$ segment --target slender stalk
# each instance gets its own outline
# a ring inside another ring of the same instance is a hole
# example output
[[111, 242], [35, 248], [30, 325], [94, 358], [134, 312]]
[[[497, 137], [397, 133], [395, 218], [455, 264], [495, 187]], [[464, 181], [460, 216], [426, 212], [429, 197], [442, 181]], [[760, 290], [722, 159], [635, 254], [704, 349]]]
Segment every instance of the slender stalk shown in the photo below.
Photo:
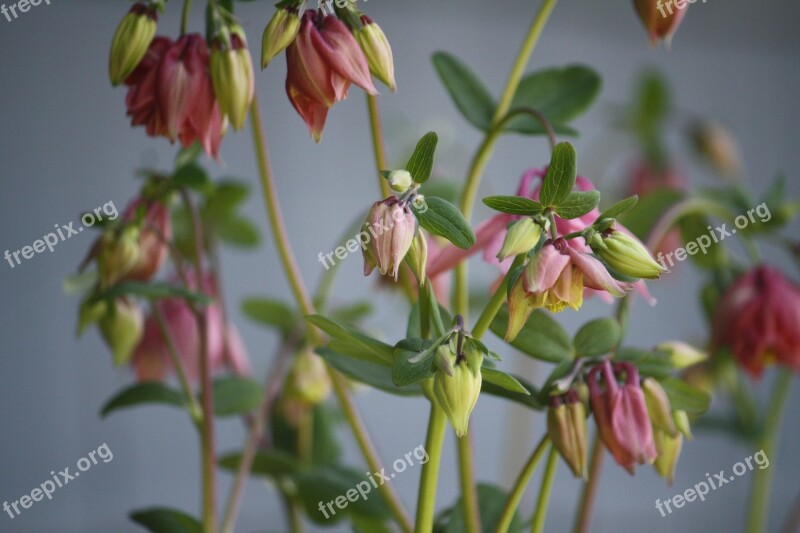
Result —
[[187, 31], [188, 26], [188, 22], [192, 0], [184, 0], [182, 12], [181, 23], [181, 35], [184, 35]]
[[545, 471], [540, 490], [539, 497], [533, 518], [531, 533], [543, 533], [552, 487], [554, 480], [559, 456], [554, 447], [551, 447]]
[[[761, 438], [759, 443], [763, 451], [772, 463], [775, 463], [775, 455], [781, 422], [793, 375], [788, 370], [782, 370], [779, 375], [774, 385], [772, 394], [766, 415], [766, 419]], [[767, 520], [769, 506], [771, 486], [774, 468], [766, 468], [755, 471], [750, 500], [747, 527], [747, 533], [759, 533], [767, 530], [768, 525]]]
[[425, 447], [430, 459], [423, 466], [419, 488], [415, 533], [428, 533], [432, 531], [434, 516], [438, 477], [441, 460], [442, 450], [447, 424], [447, 419], [442, 409], [437, 405], [435, 401], [431, 401], [431, 408]]
[[200, 428], [203, 420], [203, 414], [188, 380], [182, 360], [178, 353], [174, 342], [172, 336], [167, 327], [163, 314], [157, 305], [153, 304], [151, 308], [163, 338], [168, 349], [169, 354], [188, 404], [190, 416], [197, 427]]
[[[387, 170], [388, 166], [382, 129], [378, 100], [377, 96], [368, 94], [366, 96], [367, 100], [373, 149], [377, 170]], [[388, 183], [383, 177], [378, 174], [379, 184], [381, 193], [384, 198], [390, 196], [392, 193]]]
[[520, 255], [515, 259], [506, 275], [487, 305], [484, 309], [472, 330], [472, 336], [479, 340], [489, 328], [506, 299], [509, 278], [511, 274], [524, 260], [524, 255]]
[[[316, 312], [303, 283], [288, 237], [281, 212], [271, 168], [257, 94], [253, 99], [251, 114], [252, 129], [264, 199], [277, 249], [289, 284], [299, 307], [304, 315], [310, 315]], [[332, 382], [334, 392], [362, 453], [368, 465], [373, 472], [379, 472], [382, 466], [370, 438], [351, 398], [344, 378], [326, 363], [327, 370]], [[406, 532], [412, 532], [411, 522], [391, 484], [382, 484], [380, 489], [394, 517]], [[314, 326], [308, 326], [309, 336], [316, 345], [322, 345], [322, 336]]]
[[291, 533], [303, 533], [304, 530], [302, 520], [302, 513], [295, 499], [291, 498], [284, 493], [283, 500], [285, 509], [289, 522]]
[[544, 435], [519, 474], [517, 479], [510, 493], [502, 514], [494, 533], [506, 533], [512, 521], [527, 486], [533, 474], [538, 463], [546, 450], [549, 448], [550, 442], [548, 435]]
[[458, 445], [458, 450], [459, 468], [463, 508], [466, 530], [469, 533], [482, 533], [481, 524], [474, 470], [472, 433], [470, 431], [462, 437], [457, 439]]
[[588, 533], [591, 521], [591, 516], [598, 486], [603, 459], [603, 445], [599, 437], [599, 435], [595, 434], [592, 455], [590, 461], [589, 472], [587, 481], [584, 485], [581, 495], [578, 518], [574, 528], [574, 533]]

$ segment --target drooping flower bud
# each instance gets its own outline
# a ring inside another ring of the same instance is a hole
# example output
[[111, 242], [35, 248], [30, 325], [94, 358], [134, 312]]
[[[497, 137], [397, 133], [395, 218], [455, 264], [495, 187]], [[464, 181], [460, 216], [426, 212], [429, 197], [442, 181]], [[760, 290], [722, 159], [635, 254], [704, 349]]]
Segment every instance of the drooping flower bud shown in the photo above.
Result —
[[387, 180], [390, 187], [395, 191], [399, 193], [404, 193], [414, 184], [413, 178], [407, 170], [402, 169], [400, 170], [396, 170], [389, 172]]
[[236, 131], [243, 128], [254, 94], [254, 80], [252, 62], [244, 31], [238, 26], [233, 26], [231, 31], [229, 42], [215, 43], [211, 53], [210, 62], [210, 70], [214, 88], [221, 113], [229, 119], [231, 124]]
[[531, 303], [524, 286], [524, 272], [516, 281], [508, 295], [508, 306], [509, 318], [507, 330], [504, 338], [506, 342], [512, 343], [526, 323], [535, 308]]
[[324, 362], [321, 357], [306, 348], [298, 353], [293, 362], [287, 378], [281, 401], [281, 405], [285, 416], [288, 420], [296, 422], [310, 409], [317, 405], [322, 403], [330, 396], [331, 388], [331, 381]]
[[128, 275], [141, 258], [139, 245], [140, 231], [139, 227], [135, 225], [128, 225], [118, 230], [114, 229], [108, 230], [101, 236], [95, 248], [99, 274], [100, 288], [110, 287]]
[[464, 436], [468, 432], [469, 417], [477, 402], [481, 390], [482, 380], [481, 367], [484, 355], [467, 339], [464, 343], [464, 354], [456, 355], [452, 349], [452, 345], [446, 345], [448, 354], [442, 354], [450, 358], [449, 363], [453, 370], [452, 376], [441, 370], [437, 371], [434, 377], [433, 391], [436, 401], [445, 413], [459, 438]]
[[417, 279], [420, 286], [424, 286], [426, 278], [426, 271], [428, 251], [427, 238], [423, 235], [422, 231], [418, 231], [406, 256], [406, 260]]
[[656, 46], [664, 39], [669, 44], [673, 35], [686, 12], [686, 3], [680, 9], [672, 2], [660, 0], [634, 0], [634, 6], [648, 33], [651, 46]]
[[699, 121], [691, 127], [690, 134], [697, 154], [710, 164], [712, 168], [722, 176], [729, 178], [735, 178], [740, 176], [742, 167], [741, 156], [736, 141], [728, 130], [720, 124], [712, 121]]
[[526, 217], [510, 223], [501, 249], [497, 256], [498, 260], [502, 261], [506, 259], [529, 251], [534, 248], [539, 241], [542, 234], [542, 228], [529, 217]]
[[396, 84], [394, 74], [394, 68], [393, 57], [391, 47], [384, 33], [380, 27], [366, 15], [361, 16], [362, 27], [355, 32], [355, 37], [366, 57], [370, 72], [374, 76], [390, 88], [391, 92], [396, 92]]
[[671, 437], [675, 437], [678, 433], [672, 414], [669, 400], [662, 386], [654, 378], [645, 378], [642, 382], [642, 388], [645, 397], [648, 413], [654, 429], [662, 431], [666, 433]]
[[656, 448], [658, 455], [654, 462], [654, 468], [661, 477], [666, 478], [669, 485], [671, 486], [674, 480], [675, 470], [682, 446], [684, 436], [679, 433], [675, 436], [671, 436], [666, 432], [659, 430], [654, 430], [654, 439]]
[[363, 249], [364, 265], [364, 273], [367, 277], [376, 266], [382, 275], [390, 274], [397, 280], [400, 265], [411, 247], [417, 228], [417, 221], [409, 207], [394, 195], [384, 200], [374, 203], [363, 226], [363, 231], [371, 234], [372, 238]]
[[591, 249], [612, 268], [622, 275], [635, 278], [656, 279], [666, 270], [652, 256], [645, 246], [635, 238], [621, 231], [611, 229], [602, 234], [602, 246], [597, 240], [590, 240]]
[[678, 341], [672, 341], [659, 344], [655, 349], [659, 351], [666, 352], [669, 356], [671, 365], [676, 369], [683, 369], [703, 362], [707, 360], [710, 355], [684, 342]]
[[681, 434], [689, 440], [693, 440], [693, 436], [691, 432], [691, 427], [687, 412], [683, 410], [674, 410], [672, 414], [675, 422], [676, 427]]
[[118, 366], [125, 364], [130, 360], [134, 350], [142, 338], [144, 329], [144, 319], [142, 311], [139, 306], [135, 303], [124, 298], [118, 298], [110, 306], [106, 305], [106, 312], [100, 319], [98, 323], [102, 336], [112, 352], [114, 364]]
[[118, 86], [134, 71], [146, 54], [157, 30], [157, 13], [154, 7], [149, 7], [143, 3], [136, 3], [122, 20], [117, 29], [113, 39], [110, 52], [109, 69], [110, 79], [113, 86]]
[[[618, 463], [633, 474], [636, 464], [652, 463], [657, 455], [653, 439], [653, 431], [644, 396], [639, 384], [638, 371], [634, 365], [626, 362], [616, 363], [613, 369], [610, 361], [606, 360], [590, 370], [587, 380], [589, 386], [592, 409], [601, 438]], [[625, 384], [618, 385], [616, 371], [625, 374]]]
[[296, 8], [292, 7], [287, 7], [283, 8], [278, 8], [270, 21], [264, 31], [262, 39], [262, 50], [261, 63], [262, 69], [266, 69], [271, 60], [289, 46], [296, 37], [300, 27], [301, 22]]
[[588, 448], [587, 437], [586, 408], [575, 390], [570, 390], [565, 396], [555, 396], [551, 398], [551, 405], [548, 411], [547, 420], [548, 434], [554, 446], [570, 467], [576, 477], [586, 477], [587, 453]]

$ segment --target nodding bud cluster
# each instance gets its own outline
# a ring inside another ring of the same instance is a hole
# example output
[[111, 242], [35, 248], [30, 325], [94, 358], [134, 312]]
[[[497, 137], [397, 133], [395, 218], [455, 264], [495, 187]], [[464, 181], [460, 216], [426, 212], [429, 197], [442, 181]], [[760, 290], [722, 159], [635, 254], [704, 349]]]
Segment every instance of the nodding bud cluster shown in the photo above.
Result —
[[505, 238], [497, 259], [501, 261], [520, 254], [528, 252], [536, 246], [540, 239], [542, 234], [542, 226], [529, 217], [524, 218], [511, 222], [508, 226]]
[[[644, 395], [639, 383], [638, 371], [634, 365], [624, 362], [612, 363], [606, 360], [591, 369], [587, 378], [592, 408], [601, 439], [620, 465], [633, 474], [636, 464], [652, 464], [657, 456], [653, 435], [653, 430]], [[617, 380], [624, 376], [624, 383], [620, 385]]]
[[278, 8], [270, 21], [264, 31], [262, 39], [262, 48], [261, 63], [262, 69], [267, 68], [268, 64], [281, 52], [287, 48], [293, 41], [297, 35], [300, 27], [300, 19], [298, 15], [298, 11], [296, 7], [288, 6], [283, 8]]
[[575, 389], [570, 389], [566, 394], [550, 397], [550, 406], [547, 416], [547, 422], [548, 434], [556, 449], [569, 466], [576, 477], [586, 477], [587, 455], [588, 446], [587, 413], [586, 407]]
[[391, 275], [397, 280], [400, 265], [411, 247], [417, 230], [417, 221], [407, 203], [395, 196], [391, 196], [385, 200], [374, 203], [363, 225], [363, 232], [372, 234], [373, 238], [362, 248], [364, 263], [364, 275], [367, 276], [377, 267], [382, 275]]
[[613, 229], [609, 229], [601, 233], [595, 233], [586, 239], [594, 252], [610, 267], [618, 273], [628, 277], [648, 279], [657, 279], [666, 269], [655, 260], [649, 250], [637, 239], [624, 232]]
[[472, 339], [458, 335], [453, 335], [449, 341], [441, 345], [437, 350], [435, 360], [438, 369], [434, 377], [433, 391], [435, 399], [447, 417], [459, 438], [465, 436], [468, 430], [469, 417], [477, 402], [481, 390], [482, 380], [481, 368], [484, 355], [479, 345]]
[[367, 15], [362, 15], [360, 20], [363, 26], [354, 32], [355, 37], [366, 57], [369, 68], [372, 75], [389, 87], [393, 93], [397, 90], [394, 73], [394, 67], [392, 50], [387, 38], [381, 28], [371, 19]]
[[122, 20], [115, 33], [110, 50], [109, 69], [110, 80], [113, 86], [118, 86], [134, 71], [146, 54], [157, 30], [157, 13], [155, 7], [140, 3], [136, 3]]
[[244, 31], [239, 25], [232, 25], [229, 31], [224, 31], [223, 36], [215, 41], [212, 47], [210, 59], [210, 70], [214, 89], [222, 116], [228, 118], [235, 131], [243, 128], [254, 94], [254, 78], [251, 55], [248, 49]]
[[287, 377], [281, 399], [282, 410], [285, 417], [292, 423], [298, 423], [304, 414], [310, 409], [324, 402], [330, 396], [331, 388], [331, 381], [322, 358], [309, 349], [303, 349], [296, 356]]

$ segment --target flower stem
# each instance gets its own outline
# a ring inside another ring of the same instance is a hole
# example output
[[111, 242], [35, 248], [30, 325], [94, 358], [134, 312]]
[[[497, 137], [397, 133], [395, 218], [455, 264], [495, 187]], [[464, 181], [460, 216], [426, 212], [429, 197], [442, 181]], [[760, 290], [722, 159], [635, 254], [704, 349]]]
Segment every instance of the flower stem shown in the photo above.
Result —
[[438, 477], [441, 460], [442, 450], [447, 424], [447, 419], [442, 409], [432, 399], [425, 447], [430, 459], [423, 466], [420, 480], [415, 532], [426, 533], [432, 532], [434, 516]]
[[533, 518], [531, 533], [543, 533], [552, 487], [554, 480], [559, 456], [554, 447], [551, 447], [545, 471], [540, 490], [539, 497]]
[[481, 533], [481, 521], [480, 517], [477, 493], [477, 486], [475, 480], [474, 469], [472, 433], [470, 431], [462, 437], [457, 439], [458, 449], [459, 468], [463, 508], [466, 530], [469, 533]]
[[[388, 169], [388, 165], [386, 155], [381, 122], [379, 106], [377, 97], [373, 95], [366, 94], [370, 123], [371, 136], [375, 160], [378, 171]], [[388, 183], [383, 177], [378, 174], [379, 184], [381, 193], [384, 198], [390, 196], [392, 193]]]
[[[265, 202], [275, 243], [288, 281], [298, 306], [304, 315], [310, 315], [316, 312], [303, 283], [284, 225], [271, 168], [257, 94], [253, 100], [251, 111], [252, 130]], [[326, 367], [343, 413], [349, 424], [368, 466], [374, 472], [381, 471], [381, 464], [370, 438], [351, 398], [344, 378], [326, 363]], [[390, 484], [382, 484], [380, 489], [393, 515], [405, 532], [412, 532], [411, 523], [399, 498]], [[314, 326], [308, 326], [308, 335], [317, 346], [322, 345], [322, 336]]]
[[181, 35], [186, 34], [188, 26], [188, 22], [192, 0], [184, 0], [181, 21]]
[[596, 494], [603, 460], [603, 445], [599, 435], [595, 434], [592, 455], [590, 461], [589, 472], [587, 481], [584, 486], [581, 495], [578, 518], [574, 529], [574, 533], [588, 533], [591, 520], [591, 515]]
[[509, 496], [494, 533], [506, 533], [513, 519], [522, 497], [539, 461], [549, 447], [550, 441], [548, 435], [544, 435], [520, 473]]
[[524, 260], [524, 255], [519, 255], [515, 259], [506, 275], [487, 305], [482, 312], [471, 333], [474, 338], [480, 339], [489, 328], [506, 299], [509, 278], [511, 274]]
[[[792, 373], [783, 369], [775, 382], [767, 413], [762, 435], [759, 442], [761, 449], [770, 461], [774, 463], [782, 416], [791, 385]], [[774, 469], [766, 468], [755, 471], [750, 501], [747, 528], [747, 533], [759, 533], [767, 530], [767, 519], [770, 497], [771, 483]]]

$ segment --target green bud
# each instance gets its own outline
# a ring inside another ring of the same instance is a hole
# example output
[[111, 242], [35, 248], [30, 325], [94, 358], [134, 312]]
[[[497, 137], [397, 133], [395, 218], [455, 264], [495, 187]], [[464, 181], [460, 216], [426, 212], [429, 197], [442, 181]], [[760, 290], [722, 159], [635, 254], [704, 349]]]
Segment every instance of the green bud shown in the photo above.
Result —
[[391, 188], [395, 191], [401, 193], [405, 192], [413, 185], [414, 181], [412, 175], [406, 170], [403, 169], [399, 170], [395, 170], [388, 173], [387, 180]]
[[587, 414], [586, 407], [575, 392], [569, 400], [564, 400], [568, 403], [562, 403], [562, 397], [554, 397], [555, 404], [548, 409], [547, 422], [548, 434], [556, 449], [569, 466], [576, 477], [586, 477], [588, 441], [588, 434], [586, 418]]
[[428, 250], [427, 240], [422, 231], [418, 231], [413, 240], [405, 259], [418, 281], [420, 288], [424, 286], [426, 278], [426, 273]]
[[371, 74], [389, 87], [393, 93], [397, 90], [394, 73], [393, 55], [389, 42], [381, 28], [365, 15], [361, 16], [362, 27], [353, 33], [366, 58]]
[[98, 321], [106, 314], [107, 307], [107, 303], [103, 300], [91, 302], [92, 295], [91, 295], [81, 303], [79, 310], [77, 329], [76, 334], [78, 336], [82, 335], [86, 328]]
[[707, 360], [709, 356], [708, 353], [701, 351], [694, 347], [686, 343], [679, 341], [673, 341], [660, 344], [655, 349], [669, 354], [670, 362], [674, 368], [681, 369], [701, 363]]
[[107, 230], [101, 237], [96, 246], [96, 257], [98, 265], [100, 284], [102, 289], [113, 285], [123, 278], [130, 272], [140, 259], [140, 247], [139, 243], [140, 229], [135, 225], [128, 225], [120, 230]]
[[134, 71], [146, 54], [157, 30], [157, 16], [155, 9], [148, 7], [142, 3], [136, 3], [121, 21], [115, 33], [110, 50], [109, 69], [110, 79], [113, 86], [118, 86]]
[[609, 230], [602, 238], [602, 246], [598, 245], [593, 238], [589, 243], [593, 251], [613, 269], [622, 275], [636, 278], [657, 279], [666, 269], [657, 263], [645, 246], [636, 239], [623, 232], [615, 230]]
[[99, 320], [99, 326], [102, 336], [112, 352], [114, 364], [118, 366], [125, 364], [130, 360], [134, 350], [143, 336], [144, 324], [143, 314], [138, 305], [123, 298], [118, 298], [110, 308], [106, 305], [106, 312]]
[[645, 378], [642, 382], [641, 387], [644, 393], [648, 413], [652, 424], [654, 428], [664, 432], [673, 437], [677, 435], [678, 432], [673, 418], [669, 400], [662, 386], [654, 378]]
[[448, 357], [453, 370], [452, 377], [443, 371], [437, 371], [434, 377], [433, 391], [437, 402], [445, 413], [459, 438], [467, 433], [470, 415], [477, 402], [481, 390], [482, 376], [479, 365], [482, 361], [483, 355], [475, 350], [469, 350], [470, 353], [459, 359], [446, 343], [443, 347], [447, 347]]
[[266, 27], [263, 34], [262, 41], [262, 54], [261, 61], [262, 69], [266, 68], [272, 59], [289, 46], [294, 40], [299, 30], [301, 23], [296, 8], [287, 7], [278, 9]]
[[674, 410], [672, 414], [675, 422], [676, 427], [681, 434], [689, 440], [693, 440], [689, 418], [687, 413], [683, 410]]
[[669, 485], [672, 485], [674, 478], [675, 470], [682, 446], [683, 436], [679, 433], [673, 437], [661, 430], [654, 430], [654, 441], [656, 448], [658, 454], [653, 464], [655, 469], [660, 476], [666, 478]]
[[231, 37], [227, 43], [223, 43], [221, 49], [216, 43], [212, 50], [210, 60], [210, 71], [215, 93], [222, 115], [227, 116], [235, 130], [243, 129], [254, 94], [254, 79], [251, 56], [248, 49], [244, 32], [239, 26], [233, 26], [231, 30]]
[[500, 261], [529, 251], [534, 248], [539, 241], [542, 233], [542, 228], [529, 217], [524, 218], [510, 223], [501, 249], [497, 257]]

